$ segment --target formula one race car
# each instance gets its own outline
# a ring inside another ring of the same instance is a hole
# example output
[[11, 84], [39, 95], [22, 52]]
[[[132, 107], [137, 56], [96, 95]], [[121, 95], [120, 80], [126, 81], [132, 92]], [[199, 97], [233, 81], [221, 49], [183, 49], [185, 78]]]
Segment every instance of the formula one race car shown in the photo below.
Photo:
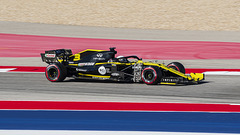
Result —
[[167, 65], [151, 62], [144, 62], [136, 56], [124, 56], [115, 57], [116, 52], [114, 47], [108, 51], [104, 50], [98, 50], [88, 49], [73, 55], [71, 49], [61, 49], [55, 50], [45, 51], [45, 53], [41, 53], [42, 61], [49, 64], [46, 69], [45, 74], [47, 79], [52, 82], [59, 82], [63, 81], [66, 77], [83, 78], [91, 79], [110, 80], [116, 81], [137, 82], [143, 82], [149, 85], [160, 84], [171, 84], [169, 85], [179, 84], [198, 83], [199, 81], [204, 80], [204, 74], [200, 73], [192, 73], [186, 76], [184, 66], [178, 62], [173, 62]]

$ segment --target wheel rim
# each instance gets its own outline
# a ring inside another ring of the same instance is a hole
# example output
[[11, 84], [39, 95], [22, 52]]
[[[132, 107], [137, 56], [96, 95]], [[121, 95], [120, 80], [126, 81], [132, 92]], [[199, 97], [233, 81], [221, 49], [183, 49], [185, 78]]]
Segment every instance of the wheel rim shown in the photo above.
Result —
[[58, 70], [55, 68], [50, 68], [48, 71], [48, 78], [51, 80], [56, 80], [58, 76]]
[[155, 72], [152, 70], [146, 70], [143, 75], [143, 78], [145, 82], [150, 83], [151, 83], [155, 80], [156, 76]]
[[154, 75], [151, 71], [147, 71], [145, 74], [145, 78], [148, 80], [152, 80]]

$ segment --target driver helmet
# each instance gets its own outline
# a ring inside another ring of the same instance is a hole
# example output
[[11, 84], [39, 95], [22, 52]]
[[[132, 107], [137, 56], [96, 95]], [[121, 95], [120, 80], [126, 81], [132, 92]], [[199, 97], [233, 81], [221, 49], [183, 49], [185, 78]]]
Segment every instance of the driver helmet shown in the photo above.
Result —
[[117, 58], [119, 62], [127, 62], [126, 58], [123, 56], [118, 56]]
[[117, 59], [121, 58], [125, 56], [118, 56], [117, 58], [119, 58]]

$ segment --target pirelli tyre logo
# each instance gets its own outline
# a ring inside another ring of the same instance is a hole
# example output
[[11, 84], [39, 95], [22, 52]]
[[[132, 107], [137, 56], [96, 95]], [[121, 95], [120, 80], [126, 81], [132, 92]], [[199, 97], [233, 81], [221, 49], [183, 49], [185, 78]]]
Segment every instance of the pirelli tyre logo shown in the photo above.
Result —
[[54, 54], [45, 54], [45, 57], [50, 58], [55, 58], [56, 55]]

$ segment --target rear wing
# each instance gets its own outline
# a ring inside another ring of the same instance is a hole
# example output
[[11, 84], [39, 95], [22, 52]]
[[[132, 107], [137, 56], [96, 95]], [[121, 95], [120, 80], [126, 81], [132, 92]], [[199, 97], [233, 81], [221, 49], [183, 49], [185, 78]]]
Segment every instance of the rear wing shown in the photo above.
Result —
[[49, 50], [44, 52], [46, 53], [41, 53], [41, 57], [43, 62], [50, 63], [54, 63], [58, 62], [59, 59], [65, 61], [67, 61], [69, 57], [70, 56], [72, 55], [72, 51], [69, 49], [60, 49], [56, 50]]

